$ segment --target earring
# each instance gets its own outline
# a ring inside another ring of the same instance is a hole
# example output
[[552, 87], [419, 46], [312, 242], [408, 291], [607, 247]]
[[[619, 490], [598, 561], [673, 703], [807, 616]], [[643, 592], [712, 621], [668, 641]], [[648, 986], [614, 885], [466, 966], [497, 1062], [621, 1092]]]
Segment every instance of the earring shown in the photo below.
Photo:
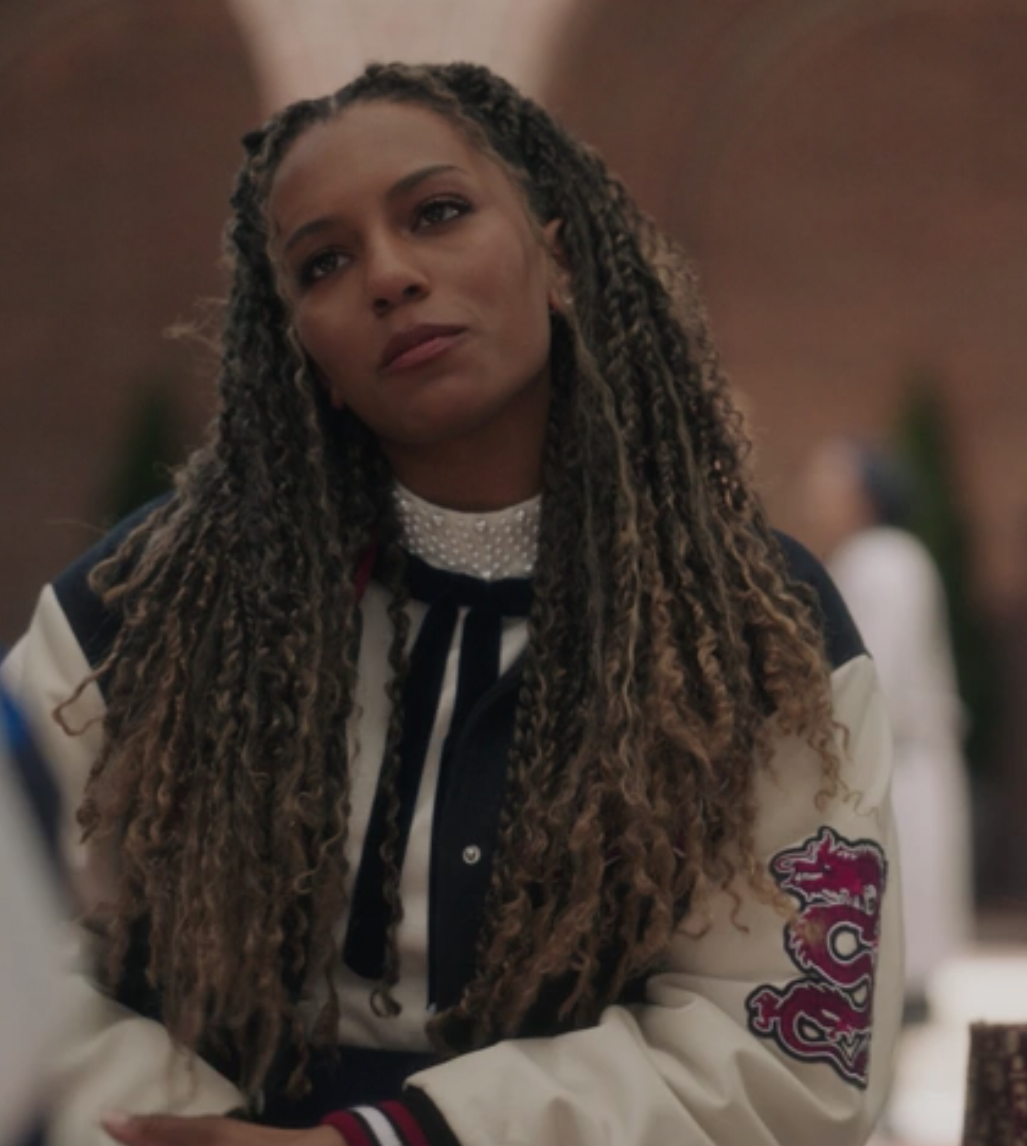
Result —
[[567, 294], [560, 292], [556, 297], [555, 301], [551, 299], [548, 304], [550, 316], [555, 316], [566, 317], [567, 313], [573, 309], [573, 299]]

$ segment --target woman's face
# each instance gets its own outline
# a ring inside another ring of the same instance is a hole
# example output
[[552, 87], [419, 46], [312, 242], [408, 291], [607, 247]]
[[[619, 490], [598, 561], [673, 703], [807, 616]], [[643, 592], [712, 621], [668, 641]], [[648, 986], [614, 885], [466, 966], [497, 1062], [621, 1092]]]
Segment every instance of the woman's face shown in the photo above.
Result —
[[823, 555], [827, 556], [850, 537], [873, 524], [873, 509], [863, 487], [856, 455], [849, 443], [831, 439], [815, 449], [801, 477], [801, 493], [800, 506], [809, 543]]
[[523, 198], [502, 169], [473, 146], [450, 121], [420, 106], [379, 101], [354, 105], [332, 121], [310, 128], [287, 152], [274, 179], [270, 200], [272, 247], [301, 344], [316, 367], [334, 408], [348, 408], [376, 434], [390, 459], [407, 451], [496, 438], [496, 430], [523, 435], [544, 433], [549, 390], [550, 306], [557, 292], [550, 252], [556, 224], [539, 233], [529, 220]]

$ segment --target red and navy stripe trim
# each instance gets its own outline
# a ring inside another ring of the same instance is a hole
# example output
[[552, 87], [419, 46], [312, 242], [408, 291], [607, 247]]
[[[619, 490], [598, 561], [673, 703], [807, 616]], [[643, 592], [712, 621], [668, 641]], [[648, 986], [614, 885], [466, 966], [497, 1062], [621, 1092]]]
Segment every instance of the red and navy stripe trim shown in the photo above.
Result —
[[402, 1101], [390, 1101], [375, 1105], [358, 1106], [333, 1112], [322, 1119], [322, 1125], [330, 1125], [343, 1136], [348, 1146], [461, 1146], [435, 1105], [420, 1091], [408, 1088]]

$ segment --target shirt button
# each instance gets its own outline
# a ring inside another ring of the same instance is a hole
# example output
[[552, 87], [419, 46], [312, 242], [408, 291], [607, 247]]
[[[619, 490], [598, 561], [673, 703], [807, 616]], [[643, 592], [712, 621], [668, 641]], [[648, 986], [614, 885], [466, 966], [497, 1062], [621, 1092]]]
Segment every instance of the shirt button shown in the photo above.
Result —
[[481, 855], [481, 851], [479, 847], [475, 845], [469, 845], [463, 849], [462, 856], [463, 862], [468, 865], [475, 865], [480, 861]]

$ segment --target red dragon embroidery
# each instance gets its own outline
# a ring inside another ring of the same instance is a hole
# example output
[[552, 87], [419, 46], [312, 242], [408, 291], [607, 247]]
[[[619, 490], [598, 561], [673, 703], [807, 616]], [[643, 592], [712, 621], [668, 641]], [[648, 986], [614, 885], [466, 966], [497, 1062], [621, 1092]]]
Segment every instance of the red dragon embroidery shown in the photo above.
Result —
[[798, 901], [798, 914], [785, 929], [784, 946], [793, 963], [805, 974], [782, 989], [764, 984], [747, 997], [748, 1024], [756, 1034], [773, 1039], [787, 1054], [804, 1061], [828, 1062], [843, 1079], [862, 1089], [867, 1086], [874, 978], [879, 942], [881, 904], [887, 877], [887, 863], [880, 845], [868, 840], [850, 841], [826, 827], [798, 847], [782, 851], [772, 860], [771, 871], [780, 887]]

